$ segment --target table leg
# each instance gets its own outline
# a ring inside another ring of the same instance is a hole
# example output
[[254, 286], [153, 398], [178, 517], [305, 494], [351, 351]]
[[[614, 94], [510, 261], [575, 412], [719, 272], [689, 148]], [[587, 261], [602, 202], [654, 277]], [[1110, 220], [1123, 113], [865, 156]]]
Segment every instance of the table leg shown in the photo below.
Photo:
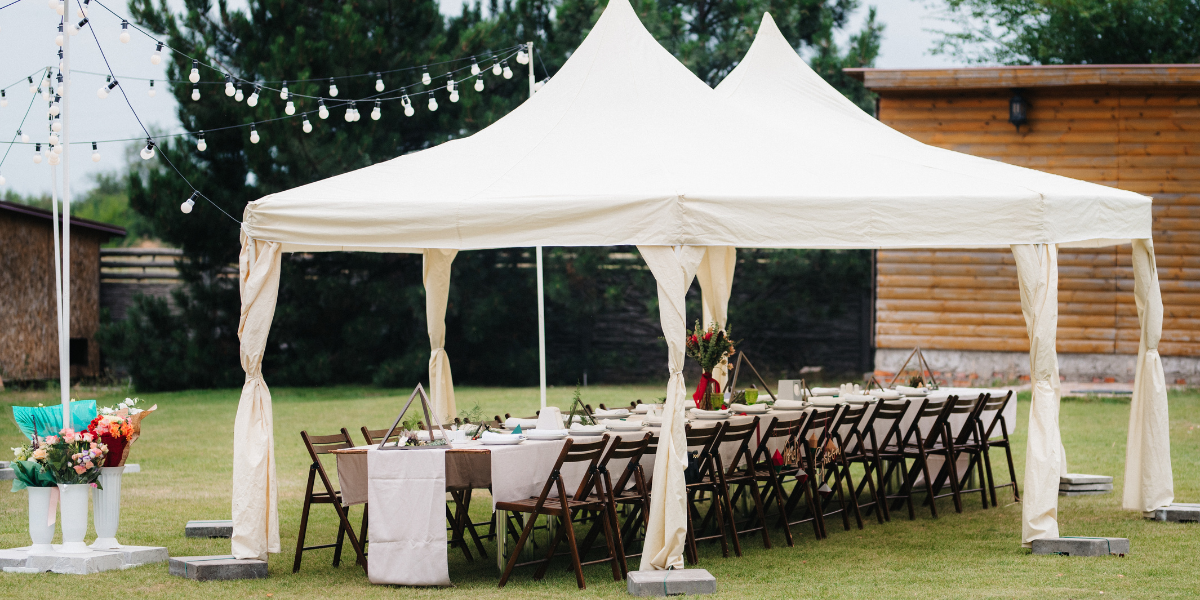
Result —
[[499, 510], [495, 510], [496, 526], [496, 545], [497, 565], [502, 574], [506, 566], [506, 543], [508, 531], [507, 511]]

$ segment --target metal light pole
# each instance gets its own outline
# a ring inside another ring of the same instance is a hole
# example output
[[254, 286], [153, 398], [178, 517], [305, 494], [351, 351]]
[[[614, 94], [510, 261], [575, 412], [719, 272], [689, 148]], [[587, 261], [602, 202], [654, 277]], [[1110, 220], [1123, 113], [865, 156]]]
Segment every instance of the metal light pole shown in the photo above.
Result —
[[71, 427], [70, 408], [70, 362], [69, 349], [71, 313], [70, 224], [70, 162], [69, 153], [70, 128], [68, 92], [74, 91], [70, 79], [70, 30], [69, 9], [64, 14], [63, 51], [64, 55], [60, 71], [64, 79], [60, 86], [62, 133], [60, 140], [62, 151], [61, 160], [63, 167], [62, 274], [62, 311], [60, 323], [60, 389], [63, 408], [63, 429]]
[[[536, 246], [537, 281], [537, 297], [539, 340], [540, 405], [542, 409], [547, 408], [546, 362], [545, 327], [543, 254], [542, 246]], [[535, 92], [534, 60], [533, 55], [534, 44], [530, 40], [527, 44], [527, 49], [529, 60], [529, 93], [531, 99]]]

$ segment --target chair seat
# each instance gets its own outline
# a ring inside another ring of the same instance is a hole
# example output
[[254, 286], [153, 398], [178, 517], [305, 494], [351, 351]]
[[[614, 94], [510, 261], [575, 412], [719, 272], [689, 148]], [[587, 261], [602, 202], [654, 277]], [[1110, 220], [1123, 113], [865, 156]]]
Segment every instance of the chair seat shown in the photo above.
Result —
[[[533, 497], [523, 500], [508, 502], [496, 502], [496, 509], [517, 512], [528, 513], [537, 512], [538, 498]], [[571, 499], [567, 500], [567, 507], [571, 510], [597, 510], [603, 508], [603, 503], [593, 496], [585, 500], [577, 500]], [[541, 513], [562, 511], [562, 503], [560, 498], [548, 498], [542, 503]]]

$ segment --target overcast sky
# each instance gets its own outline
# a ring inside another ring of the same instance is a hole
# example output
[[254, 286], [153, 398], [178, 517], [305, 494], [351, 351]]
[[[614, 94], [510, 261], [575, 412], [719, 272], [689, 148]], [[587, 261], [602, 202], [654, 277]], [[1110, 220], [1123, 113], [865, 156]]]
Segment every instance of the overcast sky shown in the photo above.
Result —
[[[120, 81], [141, 123], [152, 130], [175, 132], [182, 130], [175, 116], [175, 100], [162, 90], [154, 98], [148, 96], [149, 82], [142, 79], [159, 79], [155, 86], [161, 86], [166, 61], [156, 67], [150, 60], [155, 43], [132, 29], [130, 43], [120, 43], [120, 19], [94, 5], [90, 13], [95, 39], [87, 27], [71, 39], [74, 87], [71, 91], [71, 139], [76, 142], [145, 137], [141, 126], [117, 89], [105, 99], [98, 98], [96, 90], [104, 84], [105, 58]], [[4, 189], [12, 189], [23, 194], [50, 193], [50, 169], [47, 163], [33, 164], [34, 146], [8, 145], [19, 127], [30, 136], [30, 142], [47, 142], [46, 103], [38, 98], [21, 124], [32, 97], [25, 78], [33, 72], [57, 63], [56, 31], [59, 17], [43, 0], [23, 0], [0, 11], [0, 86], [15, 85], [6, 89], [7, 106], [0, 108], [0, 155], [9, 152], [0, 167], [0, 173], [7, 181]], [[929, 54], [935, 35], [927, 31], [948, 26], [937, 19], [938, 11], [926, 5], [932, 0], [874, 0], [879, 19], [886, 27], [878, 66], [889, 68], [937, 67], [953, 64], [948, 58]], [[72, 145], [71, 176], [73, 194], [90, 188], [93, 174], [121, 168], [127, 142], [100, 144], [101, 161], [93, 164], [91, 145]], [[445, 14], [460, 14], [462, 0], [440, 0]], [[109, 0], [104, 3], [120, 15], [127, 15], [124, 0]], [[865, 6], [855, 13], [850, 30], [859, 30], [867, 12]], [[211, 94], [220, 88], [212, 87], [201, 90]], [[78, 22], [74, 10], [68, 15]]]

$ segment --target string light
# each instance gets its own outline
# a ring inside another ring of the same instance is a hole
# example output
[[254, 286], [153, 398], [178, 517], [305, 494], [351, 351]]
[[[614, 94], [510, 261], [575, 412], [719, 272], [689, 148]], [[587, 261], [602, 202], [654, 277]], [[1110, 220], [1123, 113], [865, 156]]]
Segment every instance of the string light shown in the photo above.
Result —
[[37, 92], [37, 86], [33, 80], [31, 75], [27, 77], [29, 84], [29, 90], [31, 94]]
[[[289, 94], [288, 86], [286, 80], [283, 80], [279, 96], [283, 100], [288, 100]], [[292, 114], [291, 112], [287, 114]]]
[[437, 111], [438, 107], [438, 104], [435, 96], [431, 93], [429, 96], [429, 98], [427, 106], [428, 110], [432, 112]]
[[295, 114], [295, 107], [293, 101], [288, 100], [285, 106], [284, 113], [290, 116]]
[[30, 139], [29, 135], [25, 133], [24, 133], [19, 129], [17, 133], [21, 138], [22, 143], [28, 143]]
[[470, 72], [472, 76], [477, 76], [481, 73], [480, 68], [476, 59], [472, 58], [472, 63], [470, 68]]
[[56, 116], [60, 114], [61, 110], [60, 101], [61, 97], [56, 95], [53, 102], [50, 104], [49, 111], [50, 116]]
[[48, 139], [49, 144], [53, 145], [57, 145], [59, 142], [59, 136], [55, 133], [52, 132], [49, 136]]
[[401, 102], [406, 117], [411, 117], [415, 114], [415, 110], [412, 106], [411, 101], [407, 95], [403, 95]]
[[33, 162], [36, 164], [40, 164], [43, 159], [41, 152], [41, 144], [36, 142], [35, 147], [35, 153], [33, 157]]
[[374, 105], [374, 107], [371, 113], [371, 119], [378, 121], [381, 117], [381, 102], [377, 100]]
[[313, 128], [308, 118], [307, 114], [306, 112], [303, 118], [302, 129], [304, 133], [311, 133]]
[[203, 130], [198, 132], [197, 151], [204, 152], [207, 148], [207, 144], [205, 138], [205, 134]]
[[59, 0], [54, 3], [54, 8], [56, 13], [60, 16], [65, 16], [65, 3], [63, 0]]
[[60, 117], [55, 117], [53, 122], [51, 125], [51, 131], [56, 132], [61, 132], [62, 128], [62, 123]]
[[198, 85], [194, 84], [191, 95], [191, 99], [194, 101], [200, 101], [200, 91]]
[[91, 0], [84, 0], [83, 4], [79, 8], [77, 12], [79, 17], [88, 17], [88, 6]]
[[78, 34], [80, 30], [88, 24], [89, 19], [85, 17], [75, 25], [69, 30], [69, 34], [73, 36]]
[[376, 73], [376, 77], [375, 90], [378, 92], [382, 92], [386, 89], [380, 73]]
[[347, 108], [343, 119], [347, 122], [353, 122], [354, 120], [352, 104], [350, 104]]
[[234, 97], [235, 101], [240, 102], [244, 99], [244, 96], [242, 88], [242, 84], [239, 82], [236, 87], [236, 91]]
[[[149, 97], [153, 98], [156, 94], [156, 90], [154, 84], [154, 80], [149, 80], [149, 88], [147, 93]], [[193, 96], [193, 100], [198, 100], [198, 91], [194, 91]]]
[[475, 91], [480, 92], [484, 91], [484, 83], [483, 78], [481, 76], [477, 77], [474, 86]]
[[147, 160], [151, 159], [154, 155], [154, 144], [153, 139], [147, 138], [147, 143], [145, 147], [140, 151], [140, 155], [143, 160]]
[[257, 106], [259, 99], [260, 86], [257, 84], [249, 97], [247, 101], [247, 105], [251, 107]]
[[523, 65], [528, 64], [529, 60], [529, 56], [526, 52], [526, 45], [521, 45], [516, 55], [516, 60], [519, 64]]
[[162, 51], [164, 44], [161, 42], [157, 42], [156, 49], [154, 53], [150, 57], [150, 62], [154, 65], [160, 65], [162, 58]]
[[192, 67], [188, 78], [192, 83], [196, 83], [200, 80], [199, 65], [199, 61], [193, 58], [192, 63]]
[[225, 94], [228, 98], [234, 96], [236, 90], [235, 90], [231, 75], [226, 73], [225, 90]]
[[432, 79], [429, 73], [427, 67], [423, 72], [421, 80], [422, 84], [426, 85], [430, 85]]
[[101, 156], [98, 151], [98, 147], [96, 142], [92, 142], [92, 148], [93, 152], [90, 159], [94, 162], [98, 162], [101, 160]]
[[251, 143], [256, 144], [260, 142], [260, 137], [258, 133], [254, 124], [251, 124], [250, 129], [250, 134], [249, 138]]
[[99, 98], [103, 99], [107, 97], [110, 91], [115, 88], [118, 84], [118, 80], [111, 80], [110, 76], [110, 81], [107, 86], [103, 86], [99, 89], [97, 94]]
[[335, 82], [333, 78], [330, 78], [328, 93], [330, 97], [337, 97], [339, 92]]
[[119, 37], [120, 43], [130, 43], [130, 35], [128, 29], [129, 25], [128, 21], [123, 19], [121, 26], [121, 32]]
[[55, 44], [60, 47], [64, 45], [63, 26], [61, 22], [57, 25], [57, 34], [55, 38]]
[[507, 60], [503, 60], [503, 77], [506, 79], [511, 79], [513, 75], [511, 68], [507, 64]]
[[8, 103], [8, 99], [7, 99], [5, 90], [0, 89], [0, 107], [7, 107]]
[[318, 99], [318, 115], [320, 119], [324, 120], [328, 118], [329, 114], [328, 110], [325, 105], [323, 99]]
[[191, 196], [181, 204], [180, 209], [184, 214], [190, 214], [194, 207], [197, 194], [195, 191]]
[[48, 163], [51, 165], [58, 165], [61, 161], [61, 154], [60, 156], [61, 149], [58, 147], [52, 147], [50, 152], [48, 154]]
[[502, 68], [500, 64], [498, 59], [493, 55], [493, 65], [491, 69], [493, 76], [500, 76], [502, 73]]

